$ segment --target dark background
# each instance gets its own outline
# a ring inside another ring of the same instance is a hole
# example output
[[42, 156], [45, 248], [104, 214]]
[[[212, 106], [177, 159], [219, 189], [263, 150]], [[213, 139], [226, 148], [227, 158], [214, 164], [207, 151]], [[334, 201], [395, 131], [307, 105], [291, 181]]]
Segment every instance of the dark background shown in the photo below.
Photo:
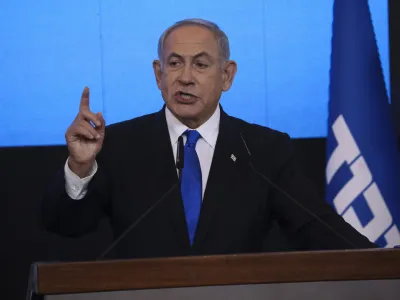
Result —
[[393, 0], [389, 0], [389, 26], [390, 30], [389, 34], [390, 44], [390, 61], [391, 83], [391, 90], [392, 108], [397, 134], [400, 137], [400, 1]]
[[[112, 237], [107, 221], [101, 223], [98, 232], [84, 238], [76, 239], [61, 238], [46, 232], [39, 227], [39, 206], [43, 191], [49, 179], [59, 168], [63, 166], [67, 157], [66, 147], [58, 146], [40, 147], [0, 148], [0, 235], [1, 239], [0, 246], [1, 264], [0, 299], [24, 299], [28, 280], [29, 267], [33, 261], [55, 261], [88, 260], [94, 259], [106, 248]], [[392, 109], [398, 135], [400, 137], [400, 37], [400, 2], [396, 0], [389, 0], [390, 20], [390, 40]], [[300, 162], [305, 172], [316, 184], [322, 197], [324, 192], [325, 180], [325, 139], [298, 139], [294, 140]], [[278, 241], [284, 250], [286, 244], [276, 235]]]

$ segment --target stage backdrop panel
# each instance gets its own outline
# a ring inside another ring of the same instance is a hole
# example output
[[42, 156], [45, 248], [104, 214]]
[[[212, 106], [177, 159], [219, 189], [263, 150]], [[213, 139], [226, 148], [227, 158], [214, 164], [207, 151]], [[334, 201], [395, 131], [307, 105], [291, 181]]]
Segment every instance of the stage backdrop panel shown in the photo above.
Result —
[[[32, 1], [18, 0], [3, 3], [0, 12], [0, 114], [0, 146], [47, 145], [64, 144], [64, 132], [77, 113], [82, 88], [86, 85], [91, 88], [91, 104], [94, 111], [103, 111], [107, 124], [128, 119], [160, 109], [163, 102], [154, 78], [152, 62], [157, 56], [157, 43], [162, 31], [174, 22], [186, 18], [205, 18], [216, 22], [225, 30], [231, 42], [232, 58], [238, 62], [238, 73], [232, 89], [222, 96], [222, 105], [229, 114], [283, 131], [296, 138], [325, 137], [327, 129], [328, 95], [332, 28], [333, 0], [286, 1], [264, 0], [205, 0], [198, 2], [189, 2], [182, 0], [113, 1], [95, 0], [62, 2], [45, 0]], [[389, 84], [388, 17], [387, 1], [369, 0], [388, 90]]]

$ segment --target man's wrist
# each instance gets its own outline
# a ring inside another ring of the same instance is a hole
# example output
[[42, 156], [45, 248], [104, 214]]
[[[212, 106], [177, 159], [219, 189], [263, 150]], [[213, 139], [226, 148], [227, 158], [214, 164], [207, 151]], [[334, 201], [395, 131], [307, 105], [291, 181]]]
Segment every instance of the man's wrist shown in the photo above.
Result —
[[72, 172], [81, 178], [85, 178], [85, 177], [89, 176], [94, 164], [94, 161], [91, 161], [87, 163], [76, 163], [73, 159], [69, 158], [68, 161], [68, 166]]

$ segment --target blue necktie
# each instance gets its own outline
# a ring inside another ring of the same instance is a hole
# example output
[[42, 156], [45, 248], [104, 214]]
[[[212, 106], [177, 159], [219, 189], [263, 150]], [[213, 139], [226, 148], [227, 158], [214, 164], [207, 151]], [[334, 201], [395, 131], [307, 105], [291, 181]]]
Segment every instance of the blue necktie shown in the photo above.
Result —
[[181, 193], [183, 202], [190, 241], [191, 245], [193, 244], [197, 225], [200, 213], [202, 198], [202, 175], [199, 161], [195, 147], [200, 135], [196, 130], [188, 130], [184, 133], [187, 137], [187, 141], [184, 148], [184, 167], [182, 171], [181, 186]]

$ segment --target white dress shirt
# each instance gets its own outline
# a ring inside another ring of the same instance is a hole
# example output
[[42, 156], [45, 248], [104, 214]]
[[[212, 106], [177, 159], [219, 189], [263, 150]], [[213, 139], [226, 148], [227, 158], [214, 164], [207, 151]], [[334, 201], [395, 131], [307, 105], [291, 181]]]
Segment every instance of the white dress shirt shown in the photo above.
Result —
[[[204, 196], [206, 185], [208, 178], [215, 147], [219, 131], [220, 115], [220, 109], [218, 105], [214, 113], [206, 122], [196, 129], [201, 135], [196, 145], [196, 151], [198, 155], [202, 174], [202, 195]], [[96, 160], [88, 176], [82, 179], [71, 171], [68, 165], [68, 159], [64, 166], [65, 178], [65, 186], [67, 194], [73, 199], [78, 200], [83, 198], [87, 192], [87, 188], [90, 181], [97, 171], [97, 163]], [[176, 160], [178, 138], [189, 128], [181, 122], [172, 114], [170, 110], [166, 107], [165, 111], [166, 119], [172, 147], [175, 162]], [[186, 144], [186, 136], [183, 134], [183, 140]]]

